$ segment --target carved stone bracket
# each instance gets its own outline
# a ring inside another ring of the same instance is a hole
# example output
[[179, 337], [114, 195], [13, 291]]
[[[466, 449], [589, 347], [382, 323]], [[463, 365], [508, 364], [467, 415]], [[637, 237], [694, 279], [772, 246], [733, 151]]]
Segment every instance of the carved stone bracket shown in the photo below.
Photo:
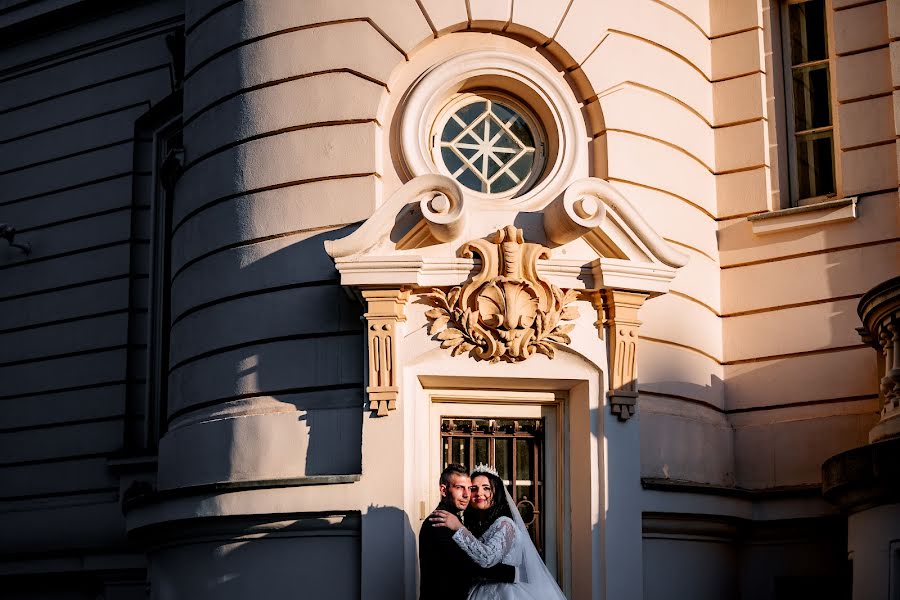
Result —
[[579, 311], [572, 305], [579, 293], [575, 290], [564, 291], [537, 275], [537, 258], [549, 258], [550, 251], [542, 245], [524, 242], [522, 230], [509, 225], [495, 233], [489, 240], [479, 239], [464, 244], [459, 252], [465, 257], [480, 256], [482, 261], [480, 272], [462, 286], [453, 287], [447, 294], [436, 288], [427, 297], [434, 307], [425, 314], [431, 321], [431, 334], [437, 333], [442, 348], [449, 349], [454, 356], [467, 351], [477, 360], [520, 362], [537, 353], [554, 358], [554, 344], [567, 344], [571, 341], [568, 335], [575, 325], [562, 322], [577, 319]]
[[409, 288], [397, 289], [363, 289], [361, 293], [367, 304], [367, 310], [365, 314], [368, 343], [368, 366], [369, 384], [366, 390], [368, 395], [369, 407], [377, 416], [387, 416], [389, 410], [395, 410], [398, 393], [396, 350], [397, 344], [397, 324], [406, 320], [404, 309], [410, 294]]
[[600, 317], [601, 310], [607, 336], [609, 361], [609, 399], [611, 410], [622, 422], [628, 419], [635, 413], [638, 394], [637, 367], [637, 356], [640, 322], [638, 318], [638, 311], [650, 294], [646, 293], [609, 289], [599, 291], [594, 303]]

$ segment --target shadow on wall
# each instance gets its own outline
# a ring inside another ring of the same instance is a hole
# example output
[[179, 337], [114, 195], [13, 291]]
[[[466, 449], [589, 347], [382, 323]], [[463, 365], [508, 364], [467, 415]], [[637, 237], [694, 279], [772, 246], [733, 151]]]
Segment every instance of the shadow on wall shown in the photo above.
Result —
[[218, 305], [198, 315], [201, 319], [182, 335], [199, 335], [211, 340], [210, 346], [229, 349], [195, 361], [188, 360], [172, 372], [172, 416], [189, 415], [194, 406], [221, 404], [222, 416], [265, 415], [257, 425], [240, 425], [230, 418], [231, 436], [252, 436], [251, 443], [236, 444], [231, 456], [209, 456], [210, 460], [221, 463], [226, 473], [252, 477], [254, 471], [273, 477], [354, 474], [361, 472], [362, 421], [364, 412], [364, 343], [361, 305], [341, 288], [332, 259], [325, 254], [323, 241], [348, 235], [349, 228], [325, 233], [279, 237], [218, 254], [204, 261], [208, 268], [192, 276], [189, 305], [179, 307], [177, 292], [173, 296], [173, 315], [207, 302]]
[[833, 455], [866, 443], [868, 431], [877, 420], [877, 354], [863, 345], [855, 330], [860, 324], [856, 309], [859, 296], [889, 272], [890, 267], [879, 258], [880, 246], [852, 248], [827, 252], [827, 248], [841, 248], [858, 241], [867, 215], [883, 209], [882, 202], [896, 202], [889, 195], [864, 197], [857, 206], [859, 217], [856, 221], [790, 230], [758, 237], [743, 219], [724, 225], [719, 237], [727, 243], [721, 250], [750, 258], [760, 257], [758, 263], [738, 268], [737, 282], [742, 289], [759, 282], [735, 309], [761, 311], [733, 318], [743, 331], [752, 328], [754, 333], [727, 368], [726, 394], [729, 417], [735, 429], [736, 474], [738, 486], [750, 488], [820, 484], [822, 462]]
[[[405, 513], [394, 506], [369, 506], [364, 514], [354, 511], [325, 514], [261, 515], [204, 519], [181, 524], [173, 523], [171, 532], [160, 532], [168, 542], [153, 552], [151, 564], [158, 575], [154, 582], [153, 600], [182, 600], [214, 597], [218, 600], [243, 600], [247, 598], [294, 598], [353, 599], [362, 595], [360, 574], [365, 560], [368, 581], [372, 580], [368, 597], [390, 599], [406, 597], [404, 580], [396, 577], [395, 565], [402, 538], [405, 546], [414, 548], [415, 537]], [[361, 536], [364, 529], [367, 538], [384, 541], [384, 548], [362, 557]], [[374, 581], [379, 573], [384, 573], [384, 581]]]
[[362, 425], [364, 410], [363, 366], [365, 362], [364, 329], [362, 322], [363, 306], [342, 288], [332, 260], [324, 251], [324, 240], [343, 237], [350, 232], [346, 229], [315, 235], [291, 244], [243, 268], [240, 276], [267, 281], [289, 279], [288, 290], [274, 292], [287, 300], [273, 303], [273, 314], [264, 318], [275, 318], [282, 324], [283, 340], [265, 346], [259, 354], [257, 368], [260, 389], [268, 391], [276, 400], [291, 405], [300, 414], [296, 419], [306, 431], [305, 448], [297, 448], [305, 457], [304, 474], [308, 476], [361, 473]]
[[172, 525], [176, 531], [166, 533], [169, 542], [152, 552], [151, 563], [156, 574], [153, 590], [153, 600], [176, 600], [214, 597], [221, 600], [304, 597], [333, 598], [358, 598], [360, 593], [360, 570], [361, 556], [360, 531], [361, 517], [357, 511], [327, 515], [291, 514], [212, 518]]
[[[696, 482], [722, 486], [735, 485], [733, 443], [733, 430], [724, 418], [701, 418], [691, 413], [674, 415], [666, 412], [663, 419], [655, 419], [658, 413], [639, 406], [642, 431], [641, 439], [641, 472], [644, 477]], [[655, 392], [678, 395], [683, 398], [714, 398], [722, 396], [724, 383], [720, 377], [711, 374], [709, 385], [702, 385], [681, 380], [669, 379], [638, 384], [642, 395], [653, 396]], [[699, 405], [708, 406], [706, 402], [696, 400]], [[677, 372], [669, 372], [669, 376], [677, 376]], [[701, 414], [707, 410], [698, 407]]]
[[[418, 557], [415, 553], [417, 546], [417, 531], [413, 530], [407, 513], [398, 507], [370, 505], [362, 517], [362, 529], [367, 540], [367, 554], [364, 559], [367, 584], [366, 598], [390, 600], [401, 598], [410, 598], [407, 588], [409, 582], [418, 582]], [[398, 555], [403, 555], [408, 550], [414, 554], [410, 556], [405, 556], [401, 559], [405, 568], [405, 578], [396, 577], [397, 571]], [[411, 598], [416, 598], [418, 587], [417, 584]], [[373, 544], [372, 540], [382, 540]]]

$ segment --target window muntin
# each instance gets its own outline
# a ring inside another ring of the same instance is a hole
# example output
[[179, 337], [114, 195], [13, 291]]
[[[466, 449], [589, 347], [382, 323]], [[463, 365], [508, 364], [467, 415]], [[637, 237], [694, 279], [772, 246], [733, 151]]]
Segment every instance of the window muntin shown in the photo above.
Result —
[[793, 91], [787, 107], [793, 131], [790, 142], [791, 178], [791, 195], [795, 202], [832, 195], [837, 191], [834, 163], [834, 131], [830, 89], [830, 64], [828, 44], [826, 8], [824, 0], [808, 0], [787, 4], [784, 13], [787, 23], [786, 38], [789, 78], [787, 87]]
[[540, 175], [544, 162], [544, 137], [538, 123], [528, 108], [511, 98], [494, 94], [460, 94], [449, 102], [439, 114], [432, 133], [434, 159], [440, 169], [468, 189], [493, 197], [511, 197], [529, 190]]
[[477, 464], [494, 465], [510, 494], [514, 499], [531, 538], [543, 558], [545, 553], [544, 542], [544, 455], [543, 448], [545, 423], [543, 419], [512, 419], [481, 417], [441, 418], [442, 468], [454, 463], [463, 465], [471, 472]]

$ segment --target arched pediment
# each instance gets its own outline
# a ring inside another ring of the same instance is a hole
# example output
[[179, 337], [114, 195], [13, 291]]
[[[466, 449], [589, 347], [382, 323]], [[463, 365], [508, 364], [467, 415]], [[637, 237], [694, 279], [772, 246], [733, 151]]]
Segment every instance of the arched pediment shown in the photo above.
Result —
[[395, 408], [399, 393], [397, 366], [397, 326], [406, 319], [404, 307], [412, 294], [433, 307], [424, 315], [430, 320], [430, 331], [442, 348], [454, 355], [467, 353], [476, 360], [519, 362], [540, 353], [552, 358], [556, 347], [567, 345], [579, 314], [574, 302], [589, 299], [608, 335], [611, 411], [624, 421], [633, 415], [637, 398], [636, 357], [639, 308], [647, 298], [665, 293], [680, 266], [688, 260], [664, 241], [622, 194], [606, 181], [594, 178], [578, 180], [536, 212], [497, 209], [496, 205], [465, 194], [453, 179], [433, 174], [416, 177], [402, 187], [354, 232], [341, 239], [324, 242], [327, 253], [334, 258], [343, 285], [358, 289], [366, 305], [370, 384], [367, 389], [372, 410], [382, 417]]
[[376, 212], [351, 234], [341, 239], [325, 242], [326, 251], [334, 259], [343, 285], [365, 287], [390, 285], [416, 287], [455, 285], [467, 279], [476, 268], [477, 258], [459, 254], [464, 244], [473, 240], [486, 239], [500, 229], [512, 225], [522, 229], [525, 239], [549, 247], [548, 257], [536, 262], [541, 275], [563, 287], [584, 290], [611, 288], [641, 291], [653, 295], [665, 293], [678, 268], [686, 264], [688, 258], [673, 248], [652, 228], [629, 201], [608, 182], [597, 178], [585, 178], [570, 184], [565, 192], [536, 212], [497, 210], [495, 206], [483, 206], [479, 199], [467, 197], [456, 181], [441, 175], [424, 175], [415, 178], [397, 190]]

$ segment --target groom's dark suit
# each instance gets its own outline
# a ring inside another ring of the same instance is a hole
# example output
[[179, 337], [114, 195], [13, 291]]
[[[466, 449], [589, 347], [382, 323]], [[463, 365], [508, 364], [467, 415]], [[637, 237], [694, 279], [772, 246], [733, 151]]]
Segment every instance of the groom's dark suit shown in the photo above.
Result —
[[[477, 566], [452, 539], [454, 532], [445, 527], [434, 527], [427, 518], [420, 528], [419, 537], [420, 592], [419, 600], [465, 600], [470, 589], [476, 581], [491, 581], [511, 583], [515, 581], [515, 567], [502, 564], [486, 569]], [[438, 508], [458, 514], [452, 507], [449, 508], [442, 503]]]

